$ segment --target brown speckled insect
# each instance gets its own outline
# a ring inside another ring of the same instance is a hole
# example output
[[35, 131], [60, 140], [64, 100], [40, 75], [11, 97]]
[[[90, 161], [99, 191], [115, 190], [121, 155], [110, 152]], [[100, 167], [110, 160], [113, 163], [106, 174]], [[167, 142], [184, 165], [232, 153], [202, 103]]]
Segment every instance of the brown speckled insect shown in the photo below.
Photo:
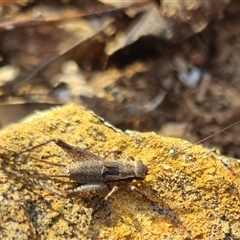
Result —
[[[85, 197], [91, 195], [96, 195], [104, 191], [108, 190], [108, 184], [114, 184], [114, 186], [104, 199], [108, 199], [118, 188], [117, 186], [120, 181], [129, 182], [134, 179], [144, 179], [148, 173], [148, 167], [140, 160], [135, 160], [131, 157], [129, 157], [125, 160], [119, 161], [105, 161], [100, 157], [88, 151], [70, 145], [59, 139], [51, 139], [23, 150], [16, 152], [6, 149], [5, 150], [11, 155], [18, 156], [34, 149], [45, 145], [51, 142], [53, 142], [66, 152], [76, 162], [68, 165], [50, 163], [43, 160], [32, 158], [38, 161], [47, 163], [53, 165], [64, 167], [64, 174], [50, 175], [36, 175], [33, 177], [29, 177], [30, 180], [53, 193], [65, 198], [80, 197]], [[62, 192], [47, 186], [36, 180], [42, 178], [67, 178], [80, 184], [80, 186], [70, 191]], [[238, 124], [239, 122], [233, 124], [210, 136], [198, 142], [198, 144]], [[130, 189], [137, 190], [133, 185]], [[9, 157], [7, 153], [5, 157]]]
[[23, 150], [18, 153], [19, 154], [26, 152], [45, 145], [50, 142], [53, 142], [65, 151], [72, 159], [76, 160], [76, 162], [65, 166], [65, 173], [58, 175], [47, 175], [44, 177], [68, 178], [82, 185], [71, 191], [61, 192], [55, 189], [46, 186], [38, 182], [42, 187], [47, 189], [52, 192], [65, 198], [78, 197], [90, 195], [95, 195], [99, 193], [108, 189], [107, 183], [116, 182], [116, 184], [107, 195], [105, 199], [109, 198], [110, 195], [117, 190], [117, 182], [127, 180], [140, 179], [144, 179], [148, 172], [148, 168], [143, 162], [139, 160], [135, 160], [130, 157], [123, 161], [105, 161], [100, 157], [92, 153], [87, 151], [70, 145], [63, 141], [59, 139], [51, 139], [32, 147]]

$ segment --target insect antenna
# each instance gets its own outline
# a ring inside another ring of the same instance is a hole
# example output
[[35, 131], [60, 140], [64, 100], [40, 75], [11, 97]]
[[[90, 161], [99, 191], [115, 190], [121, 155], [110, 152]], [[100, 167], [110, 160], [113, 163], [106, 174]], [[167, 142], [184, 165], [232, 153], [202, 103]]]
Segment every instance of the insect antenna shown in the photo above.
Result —
[[236, 122], [220, 130], [215, 133], [214, 133], [207, 137], [197, 142], [196, 144], [199, 144], [215, 136], [216, 135], [217, 135], [229, 129], [230, 128], [231, 128], [239, 124], [240, 122], [240, 120]]
[[[200, 144], [204, 142], [209, 139], [210, 139], [215, 136], [235, 126], [239, 124], [240, 122], [240, 120], [236, 122], [216, 132], [206, 137], [195, 143], [193, 144], [195, 145]], [[182, 152], [190, 148], [188, 147], [187, 147], [183, 149]]]

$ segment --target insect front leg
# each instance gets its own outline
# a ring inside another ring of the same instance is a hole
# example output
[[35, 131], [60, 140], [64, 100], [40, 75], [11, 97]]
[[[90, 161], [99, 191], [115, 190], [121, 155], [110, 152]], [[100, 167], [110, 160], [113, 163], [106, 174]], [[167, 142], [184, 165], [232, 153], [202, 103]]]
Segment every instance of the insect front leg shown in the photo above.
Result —
[[118, 187], [116, 186], [115, 185], [112, 189], [107, 195], [104, 199], [107, 200], [108, 200], [108, 199], [112, 194], [118, 190]]

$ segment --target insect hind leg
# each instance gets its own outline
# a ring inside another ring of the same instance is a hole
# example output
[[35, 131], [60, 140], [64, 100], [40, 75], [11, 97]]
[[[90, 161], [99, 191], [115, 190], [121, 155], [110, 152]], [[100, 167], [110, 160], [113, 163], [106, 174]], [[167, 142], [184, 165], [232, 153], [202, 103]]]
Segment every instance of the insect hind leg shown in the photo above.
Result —
[[78, 161], [84, 161], [93, 160], [93, 159], [101, 161], [102, 160], [101, 157], [98, 156], [92, 153], [77, 147], [71, 145], [60, 139], [54, 138], [48, 140], [31, 147], [22, 150], [18, 153], [24, 153], [37, 148], [45, 145], [51, 142], [53, 142], [70, 156], [73, 160]]
[[25, 148], [19, 151], [18, 150], [18, 154], [20, 154], [25, 153], [40, 147], [46, 145], [51, 142], [55, 142], [58, 140], [53, 138], [48, 140], [47, 140], [40, 143], [36, 145]]
[[38, 185], [43, 189], [47, 190], [52, 193], [61, 197], [66, 198], [81, 198], [85, 197], [94, 196], [108, 190], [108, 188], [106, 184], [102, 183], [91, 183], [82, 185], [72, 190], [64, 191], [60, 191], [54, 188], [48, 186], [39, 181], [35, 180], [37, 179], [30, 178], [31, 181], [36, 185]]

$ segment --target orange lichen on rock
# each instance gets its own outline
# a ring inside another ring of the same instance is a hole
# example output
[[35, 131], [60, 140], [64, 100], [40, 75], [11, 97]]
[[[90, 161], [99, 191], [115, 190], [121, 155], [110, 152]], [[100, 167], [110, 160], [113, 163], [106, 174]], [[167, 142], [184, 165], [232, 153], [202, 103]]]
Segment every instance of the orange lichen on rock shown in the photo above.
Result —
[[84, 199], [78, 198], [64, 199], [48, 191], [37, 184], [38, 181], [62, 191], [76, 187], [77, 184], [67, 180], [61, 181], [55, 178], [31, 180], [39, 174], [43, 173], [48, 175], [61, 173], [60, 167], [42, 162], [38, 162], [36, 158], [51, 162], [68, 164], [73, 161], [55, 144], [51, 143], [20, 156], [12, 155], [7, 156], [6, 150], [0, 151], [1, 165], [0, 211], [2, 216], [0, 238], [13, 239], [17, 236], [23, 236], [23, 239], [121, 239], [224, 239], [228, 238], [235, 239], [240, 239], [239, 222], [240, 218], [239, 179], [240, 174], [238, 163], [234, 160], [218, 155], [200, 146], [195, 146], [181, 139], [165, 138], [152, 133], [122, 132], [112, 127], [90, 112], [74, 105], [69, 105], [36, 115], [23, 123], [9, 127], [1, 132], [0, 146], [10, 150], [18, 151], [51, 138], [59, 138], [72, 145], [88, 150], [106, 159], [111, 159], [111, 151], [121, 151], [120, 160], [132, 155], [136, 159], [140, 159], [149, 167], [149, 173], [143, 181], [134, 180], [132, 184], [140, 191], [131, 191], [124, 182], [119, 185], [119, 190], [106, 201], [102, 196], [95, 196]]

